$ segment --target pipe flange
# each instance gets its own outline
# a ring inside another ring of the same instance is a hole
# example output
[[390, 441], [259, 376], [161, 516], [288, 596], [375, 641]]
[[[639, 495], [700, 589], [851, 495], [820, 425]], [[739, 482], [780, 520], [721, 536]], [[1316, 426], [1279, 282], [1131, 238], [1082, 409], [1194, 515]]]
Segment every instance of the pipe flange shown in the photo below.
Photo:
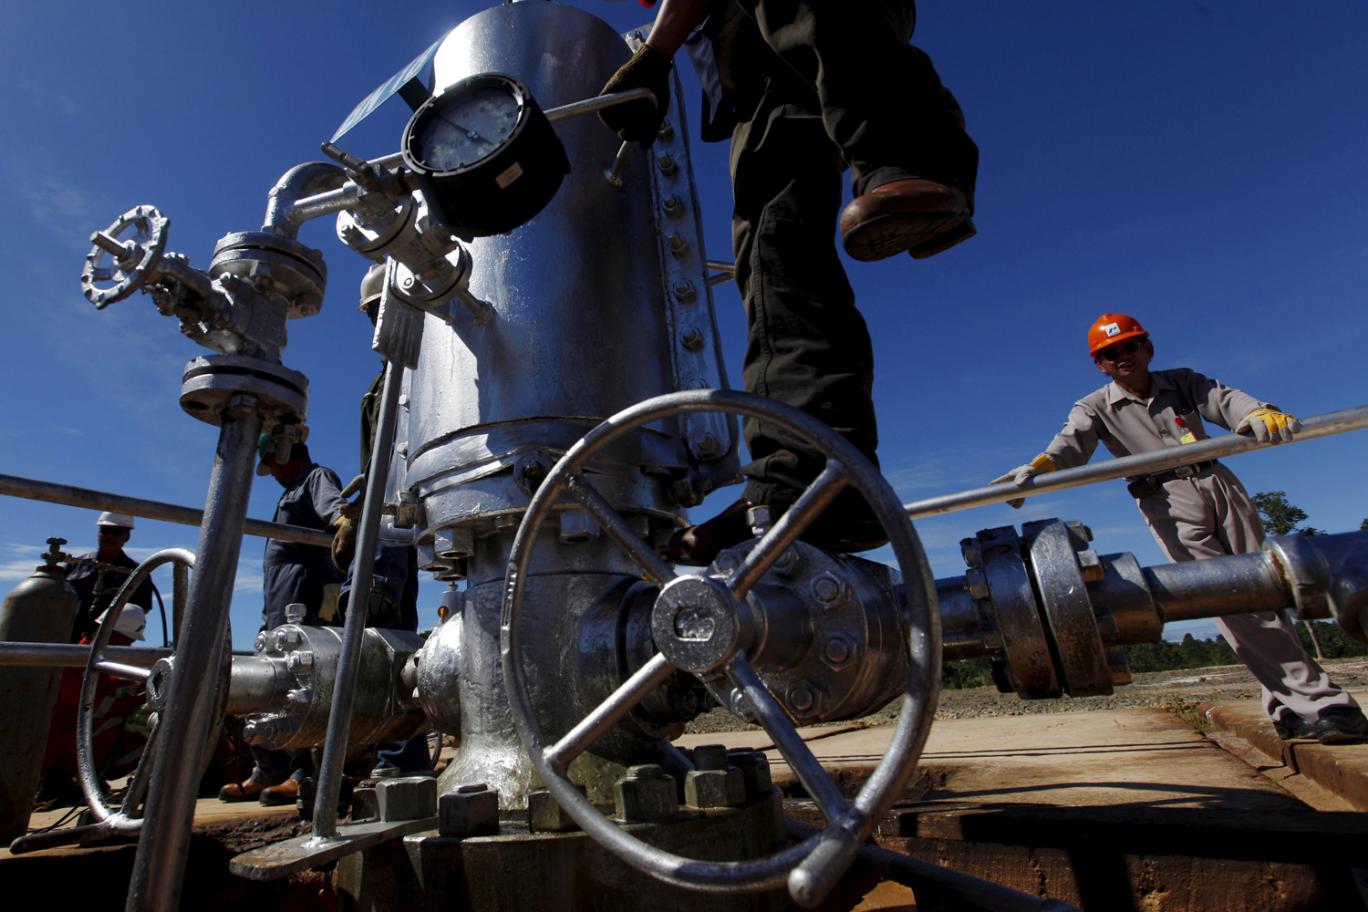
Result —
[[1073, 697], [1107, 695], [1113, 692], [1112, 676], [1105, 648], [1099, 633], [1091, 601], [1076, 555], [1078, 548], [1086, 546], [1086, 540], [1058, 519], [1024, 524], [1023, 531], [1030, 567], [1064, 690]]
[[287, 302], [289, 319], [316, 314], [321, 307], [327, 276], [326, 265], [321, 252], [293, 240], [266, 232], [235, 232], [224, 236], [216, 243], [208, 274], [213, 278], [228, 274], [252, 283], [264, 294], [283, 299]]
[[223, 414], [235, 395], [247, 394], [257, 397], [256, 409], [269, 421], [303, 422], [307, 414], [308, 380], [304, 374], [264, 360], [238, 355], [216, 355], [192, 359], [186, 367], [180, 397], [180, 406], [191, 416], [214, 426], [222, 425]]
[[988, 600], [978, 600], [980, 616], [984, 619], [984, 628], [997, 631], [1008, 686], [1024, 699], [1052, 699], [1062, 695], [1063, 690], [1052, 655], [1048, 636], [1022, 554], [1021, 540], [1012, 526], [978, 531], [975, 552], [989, 592]]

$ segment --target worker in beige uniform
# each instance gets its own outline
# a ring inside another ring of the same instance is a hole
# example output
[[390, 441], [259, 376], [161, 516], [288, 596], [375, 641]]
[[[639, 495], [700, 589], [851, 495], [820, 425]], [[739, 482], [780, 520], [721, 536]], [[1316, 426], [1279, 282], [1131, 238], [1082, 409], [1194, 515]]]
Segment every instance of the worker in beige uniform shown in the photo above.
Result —
[[[1134, 318], [1123, 314], [1102, 314], [1088, 332], [1090, 352], [1099, 370], [1113, 381], [1076, 402], [1061, 432], [1029, 463], [996, 480], [1024, 484], [1035, 475], [1086, 464], [1100, 442], [1116, 457], [1182, 446], [1207, 438], [1202, 419], [1264, 441], [1288, 441], [1301, 428], [1295, 418], [1266, 403], [1187, 368], [1150, 371], [1154, 349], [1148, 334]], [[1283, 611], [1216, 617], [1217, 628], [1261, 684], [1264, 707], [1282, 739], [1313, 738], [1324, 743], [1350, 743], [1368, 739], [1368, 723], [1358, 706], [1305, 651]], [[1265, 534], [1256, 508], [1236, 476], [1221, 463], [1211, 460], [1129, 480], [1128, 488], [1160, 547], [1175, 562], [1260, 550]], [[1023, 499], [1009, 502], [1019, 508]]]

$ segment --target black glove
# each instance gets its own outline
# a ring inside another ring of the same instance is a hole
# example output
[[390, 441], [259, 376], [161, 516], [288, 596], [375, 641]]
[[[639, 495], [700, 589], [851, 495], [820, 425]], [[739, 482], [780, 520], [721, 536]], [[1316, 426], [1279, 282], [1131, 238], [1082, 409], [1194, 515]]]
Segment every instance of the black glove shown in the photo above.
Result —
[[669, 75], [672, 61], [670, 57], [644, 43], [626, 64], [620, 67], [605, 85], [600, 94], [604, 95], [640, 88], [648, 88], [655, 97], [655, 104], [644, 100], [617, 105], [599, 112], [600, 119], [624, 141], [635, 141], [648, 148], [653, 142], [668, 109], [669, 101]]

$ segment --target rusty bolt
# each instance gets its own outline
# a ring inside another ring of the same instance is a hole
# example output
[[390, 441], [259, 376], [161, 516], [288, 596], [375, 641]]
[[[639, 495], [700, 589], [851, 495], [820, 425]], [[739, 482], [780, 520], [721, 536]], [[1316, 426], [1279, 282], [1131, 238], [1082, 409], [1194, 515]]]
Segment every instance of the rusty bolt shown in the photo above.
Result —
[[960, 544], [962, 556], [967, 567], [976, 569], [982, 567], [982, 552], [977, 540], [970, 538], [966, 538], [961, 540]]
[[667, 153], [662, 152], [657, 158], [656, 161], [659, 171], [664, 175], [669, 176], [675, 174], [678, 170], [678, 163]]
[[683, 303], [692, 302], [696, 297], [696, 290], [694, 285], [689, 279], [679, 279], [673, 284], [672, 289], [676, 299]]

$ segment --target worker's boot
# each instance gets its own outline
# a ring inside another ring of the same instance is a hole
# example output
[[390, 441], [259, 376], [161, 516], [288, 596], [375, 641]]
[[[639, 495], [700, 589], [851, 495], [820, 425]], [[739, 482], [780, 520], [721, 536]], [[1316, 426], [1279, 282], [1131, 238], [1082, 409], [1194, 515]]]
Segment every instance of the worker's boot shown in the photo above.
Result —
[[250, 777], [242, 783], [228, 783], [221, 788], [218, 795], [219, 801], [230, 802], [237, 802], [257, 800], [264, 791], [276, 784], [276, 780], [260, 768], [254, 768]]
[[300, 780], [293, 775], [279, 784], [266, 788], [259, 793], [259, 801], [262, 805], [271, 806], [295, 805], [300, 795]]
[[1336, 706], [1325, 709], [1314, 722], [1309, 722], [1291, 713], [1287, 713], [1272, 721], [1281, 740], [1313, 739], [1323, 744], [1343, 744], [1360, 743], [1368, 740], [1368, 722], [1361, 710], [1352, 706]]
[[933, 256], [971, 237], [976, 233], [966, 195], [957, 188], [931, 180], [910, 178], [883, 184], [857, 197], [845, 207], [839, 220], [844, 249], [854, 259], [868, 261], [883, 259], [906, 251], [917, 259]]

